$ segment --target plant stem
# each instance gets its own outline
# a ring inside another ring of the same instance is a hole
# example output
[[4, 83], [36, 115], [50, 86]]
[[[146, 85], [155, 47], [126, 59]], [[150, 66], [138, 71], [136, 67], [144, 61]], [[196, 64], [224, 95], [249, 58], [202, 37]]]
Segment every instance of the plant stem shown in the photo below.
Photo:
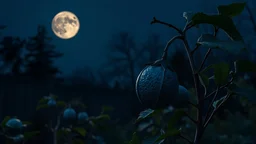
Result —
[[200, 138], [202, 134], [201, 132], [203, 127], [203, 123], [202, 118], [203, 114], [202, 111], [204, 107], [202, 100], [204, 98], [200, 95], [199, 90], [199, 75], [195, 71], [194, 61], [192, 55], [190, 51], [189, 45], [185, 35], [186, 31], [188, 28], [188, 26], [186, 25], [183, 31], [182, 31], [174, 26], [172, 25], [158, 20], [154, 17], [152, 22], [150, 23], [152, 24], [157, 23], [165, 25], [172, 28], [176, 30], [180, 35], [175, 37], [169, 41], [166, 47], [164, 52], [163, 57], [166, 57], [167, 54], [164, 53], [167, 53], [169, 46], [174, 40], [178, 39], [178, 38], [182, 40], [187, 54], [191, 69], [193, 76], [194, 83], [195, 87], [195, 92], [197, 96], [198, 109], [197, 112], [197, 126], [194, 140], [194, 144], [198, 144]]
[[188, 113], [185, 113], [188, 119], [194, 123], [195, 124], [197, 124], [197, 121], [192, 118]]
[[53, 144], [57, 144], [57, 131], [53, 131]]
[[205, 118], [207, 121], [208, 117], [208, 116], [210, 112], [211, 108], [213, 104], [216, 99], [219, 92], [219, 88], [218, 86], [215, 92], [215, 94], [211, 102], [208, 107]]
[[177, 39], [181, 39], [183, 37], [179, 35], [174, 37], [170, 40], [169, 40], [165, 47], [162, 57], [163, 60], [166, 60], [168, 55], [168, 49], [171, 44]]
[[[229, 93], [225, 96], [227, 97], [216, 107], [208, 118], [206, 118], [206, 121], [204, 123], [204, 129], [205, 129], [212, 118], [217, 111], [224, 103], [224, 101], [225, 103], [228, 99], [232, 94], [233, 93]], [[233, 81], [235, 76], [232, 76], [231, 80], [226, 84], [219, 89], [218, 89], [214, 92], [218, 93], [216, 92], [223, 88], [225, 88], [230, 85]], [[209, 115], [208, 113], [207, 115]]]
[[[234, 78], [232, 77], [230, 81], [226, 84], [220, 87], [219, 90], [223, 90], [222, 89], [227, 87], [228, 86], [233, 82]], [[205, 97], [204, 99], [207, 99], [208, 98], [215, 93], [216, 93], [217, 90], [214, 91]]]
[[205, 56], [198, 70], [198, 73], [200, 73], [208, 57], [212, 50], [213, 49], [209, 48], [206, 54], [205, 55]]
[[195, 48], [191, 51], [191, 55], [195, 54], [193, 53], [201, 46], [198, 44], [196, 44]]
[[230, 94], [226, 95], [226, 98], [213, 110], [211, 114], [207, 120], [204, 124], [204, 126], [203, 130], [205, 130], [205, 129], [209, 123], [209, 122], [217, 111], [229, 98], [231, 95], [232, 94]]
[[165, 25], [176, 30], [179, 34], [182, 34], [183, 33], [182, 30], [181, 30], [173, 25], [159, 20], [157, 20], [154, 16], [153, 19], [151, 22], [151, 24], [159, 23], [160, 24]]
[[179, 137], [180, 137], [186, 141], [190, 144], [193, 144], [193, 142], [187, 138], [180, 134]]
[[194, 61], [192, 56], [190, 50], [188, 42], [185, 37], [185, 34], [183, 34], [183, 41], [187, 54], [191, 69], [193, 76], [194, 81], [195, 91], [197, 98], [198, 107], [197, 112], [197, 123], [195, 135], [194, 142], [194, 144], [198, 144], [202, 134], [203, 124], [203, 112], [202, 114], [204, 107], [204, 103], [202, 101], [202, 96], [199, 91], [200, 90], [199, 83], [199, 75], [195, 71]]
[[[186, 31], [192, 27], [187, 24], [184, 29], [183, 31], [172, 25], [158, 20], [154, 17], [151, 23], [152, 24], [157, 23], [165, 25], [172, 28], [176, 30], [180, 35], [177, 36], [171, 39], [167, 44], [164, 50], [164, 53], [162, 57], [164, 59], [166, 59], [167, 55], [167, 52], [170, 45], [173, 41], [177, 39], [181, 39], [183, 42], [188, 58], [192, 73], [194, 82], [196, 97], [197, 95], [197, 116], [196, 125], [197, 123], [196, 130], [194, 140], [193, 144], [198, 144], [201, 138], [205, 128], [204, 125], [203, 117], [204, 103], [205, 96], [200, 93], [199, 76], [200, 75], [196, 72], [195, 71], [195, 67], [194, 60], [192, 55], [199, 47], [199, 45], [196, 45], [196, 47], [194, 50], [190, 51], [189, 45], [185, 35]], [[201, 70], [204, 65], [205, 62], [211, 51], [211, 49], [209, 49], [205, 56], [203, 61], [199, 69], [199, 71]], [[216, 36], [218, 29], [219, 28], [214, 27], [214, 36]], [[212, 114], [207, 121], [206, 125], [207, 127], [207, 124], [210, 120], [211, 119], [214, 112]], [[225, 87], [229, 85], [227, 83], [227, 85]], [[218, 92], [219, 91], [215, 92], [218, 93]]]

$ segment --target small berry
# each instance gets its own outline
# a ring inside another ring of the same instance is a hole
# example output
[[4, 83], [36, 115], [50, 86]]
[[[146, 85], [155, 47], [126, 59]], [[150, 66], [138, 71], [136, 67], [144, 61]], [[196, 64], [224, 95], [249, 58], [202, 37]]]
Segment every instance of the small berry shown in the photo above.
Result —
[[87, 113], [85, 112], [82, 112], [78, 113], [78, 119], [80, 122], [84, 122], [88, 120], [88, 118], [89, 118]]
[[65, 110], [63, 114], [63, 118], [66, 120], [72, 120], [76, 119], [76, 111], [72, 108], [69, 108], [65, 109]]
[[56, 106], [56, 101], [54, 99], [50, 99], [47, 104], [47, 105], [51, 107]]

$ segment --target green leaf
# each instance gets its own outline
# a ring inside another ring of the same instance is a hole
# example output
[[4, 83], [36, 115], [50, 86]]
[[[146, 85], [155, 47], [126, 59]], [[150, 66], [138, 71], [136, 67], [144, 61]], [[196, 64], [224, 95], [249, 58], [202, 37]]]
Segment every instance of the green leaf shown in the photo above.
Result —
[[56, 103], [57, 107], [66, 107], [67, 106], [66, 102], [62, 101], [57, 101], [57, 105]]
[[40, 99], [38, 103], [39, 105], [44, 104], [45, 104], [50, 100], [44, 97]]
[[48, 105], [46, 104], [41, 104], [37, 106], [36, 109], [37, 110], [48, 108]]
[[72, 129], [73, 131], [81, 135], [81, 136], [85, 137], [86, 133], [87, 133], [85, 129], [84, 128], [76, 127]]
[[132, 136], [132, 140], [128, 143], [131, 144], [141, 144], [140, 141], [139, 137], [137, 135], [135, 131]]
[[55, 100], [59, 97], [58, 96], [51, 93], [50, 92], [49, 97], [50, 97]]
[[72, 142], [72, 144], [84, 144], [85, 143], [84, 140], [80, 139], [74, 139]]
[[201, 72], [201, 73], [205, 73], [209, 71], [209, 70], [213, 68], [213, 67], [212, 63], [211, 65], [206, 66], [206, 68], [204, 68]]
[[187, 25], [192, 27], [201, 24], [210, 24], [220, 28], [225, 31], [225, 32], [232, 40], [239, 41], [243, 41], [241, 34], [239, 32], [234, 24], [232, 19], [230, 17], [223, 15], [209, 15], [202, 13], [196, 13], [192, 18], [190, 23]]
[[201, 35], [197, 42], [199, 44], [206, 48], [208, 48], [219, 49], [227, 52], [234, 55], [237, 55], [241, 53], [241, 51], [243, 51], [245, 50], [245, 46], [243, 42], [244, 41], [234, 41], [230, 40], [226, 41], [218, 40], [217, 38], [210, 34], [204, 34], [202, 35]]
[[106, 120], [110, 120], [110, 116], [106, 114], [102, 114], [96, 117], [90, 117], [89, 120], [90, 120], [94, 123], [93, 124], [98, 122]]
[[141, 112], [140, 112], [139, 116], [136, 121], [137, 122], [138, 122], [151, 116], [154, 114], [155, 110], [149, 109], [147, 109], [145, 110]]
[[232, 17], [240, 15], [243, 11], [246, 5], [246, 3], [244, 2], [240, 3], [242, 2], [238, 3], [234, 3], [227, 5], [222, 5], [218, 6], [218, 10], [219, 14], [228, 16], [232, 16]]
[[218, 100], [214, 101], [213, 106], [215, 109], [219, 106], [219, 104], [227, 97], [225, 96], [223, 97]]
[[5, 124], [8, 123], [6, 122], [12, 118], [10, 116], [6, 116], [2, 121], [1, 123], [1, 127], [5, 127]]
[[256, 72], [256, 63], [253, 62], [248, 60], [238, 60], [234, 62], [235, 68], [237, 73], [238, 72]]
[[68, 135], [71, 131], [69, 128], [61, 128], [63, 129], [58, 129], [57, 132], [57, 139], [58, 139], [64, 136], [64, 137]]
[[185, 110], [179, 109], [175, 109], [177, 110], [174, 110], [173, 114], [169, 121], [168, 122], [168, 130], [172, 130], [180, 119], [186, 115], [187, 114], [183, 111]]
[[32, 138], [40, 134], [40, 131], [34, 131], [30, 132], [25, 132], [24, 135], [24, 139], [27, 140]]
[[110, 106], [102, 106], [102, 111], [101, 112], [102, 114], [108, 112], [113, 111], [114, 108]]
[[98, 116], [95, 118], [98, 120], [110, 120], [110, 116], [106, 114], [102, 114]]
[[214, 71], [214, 80], [216, 84], [217, 85], [219, 86], [224, 84], [227, 83], [229, 74], [229, 69], [230, 71], [229, 65], [226, 63], [218, 63], [220, 64], [215, 64], [213, 65]]
[[158, 137], [158, 139], [154, 142], [157, 143], [158, 143], [165, 140], [167, 138], [173, 136], [179, 135], [180, 133], [180, 131], [176, 129], [170, 129], [172, 130], [167, 130], [167, 132], [164, 132], [166, 133], [160, 135], [160, 137]]

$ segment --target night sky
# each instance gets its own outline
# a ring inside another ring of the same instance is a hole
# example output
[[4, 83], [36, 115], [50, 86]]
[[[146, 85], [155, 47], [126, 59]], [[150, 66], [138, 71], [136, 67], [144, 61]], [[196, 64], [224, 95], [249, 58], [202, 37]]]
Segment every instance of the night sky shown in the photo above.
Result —
[[[166, 40], [172, 36], [171, 30], [163, 26], [149, 24], [153, 16], [155, 16], [159, 19], [170, 22], [182, 28], [185, 19], [182, 17], [183, 11], [201, 11], [202, 7], [199, 1], [183, 0], [163, 0], [159, 1], [155, 0], [92, 0], [85, 0], [2, 0], [0, 6], [0, 14], [1, 20], [0, 24], [9, 26], [2, 32], [2, 36], [10, 35], [13, 36], [19, 36], [25, 38], [36, 34], [37, 25], [40, 24], [47, 26], [49, 34], [53, 39], [52, 43], [57, 46], [57, 50], [64, 53], [63, 57], [59, 59], [56, 63], [66, 75], [78, 67], [89, 66], [95, 69], [99, 68], [102, 63], [106, 60], [107, 45], [112, 35], [121, 31], [128, 31], [135, 36], [138, 42], [143, 42], [151, 32], [156, 32], [162, 35], [163, 40]], [[81, 25], [79, 33], [74, 38], [67, 40], [62, 40], [55, 36], [51, 30], [51, 22], [53, 17], [59, 12], [65, 10], [70, 11], [76, 14], [79, 19]], [[216, 1], [215, 4], [221, 4]], [[228, 3], [229, 1], [224, 2]]]

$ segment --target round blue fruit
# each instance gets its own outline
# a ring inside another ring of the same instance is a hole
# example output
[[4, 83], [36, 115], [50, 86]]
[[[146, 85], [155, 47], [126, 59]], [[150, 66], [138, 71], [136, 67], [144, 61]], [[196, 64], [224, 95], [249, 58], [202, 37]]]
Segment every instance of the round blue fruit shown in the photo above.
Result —
[[12, 118], [8, 120], [5, 125], [5, 129], [6, 135], [11, 136], [16, 136], [22, 134], [23, 127], [23, 123], [18, 119], [16, 118]]
[[173, 100], [177, 99], [179, 83], [177, 77], [176, 73], [162, 65], [151, 65], [146, 67], [145, 67], [140, 73], [137, 78], [136, 85], [136, 92], [137, 96], [140, 101], [145, 107], [153, 109], [164, 108], [170, 105], [176, 101]]
[[76, 111], [72, 108], [68, 108], [64, 110], [63, 117], [65, 120], [72, 120], [76, 119]]
[[19, 129], [23, 128], [23, 124], [22, 123], [19, 119], [15, 118], [13, 118], [9, 119], [6, 123], [5, 126], [10, 128]]
[[56, 106], [56, 101], [54, 99], [50, 99], [47, 104], [47, 105], [51, 107]]
[[88, 120], [89, 117], [87, 113], [85, 112], [81, 112], [79, 113], [78, 114], [78, 119], [80, 122], [84, 122]]

